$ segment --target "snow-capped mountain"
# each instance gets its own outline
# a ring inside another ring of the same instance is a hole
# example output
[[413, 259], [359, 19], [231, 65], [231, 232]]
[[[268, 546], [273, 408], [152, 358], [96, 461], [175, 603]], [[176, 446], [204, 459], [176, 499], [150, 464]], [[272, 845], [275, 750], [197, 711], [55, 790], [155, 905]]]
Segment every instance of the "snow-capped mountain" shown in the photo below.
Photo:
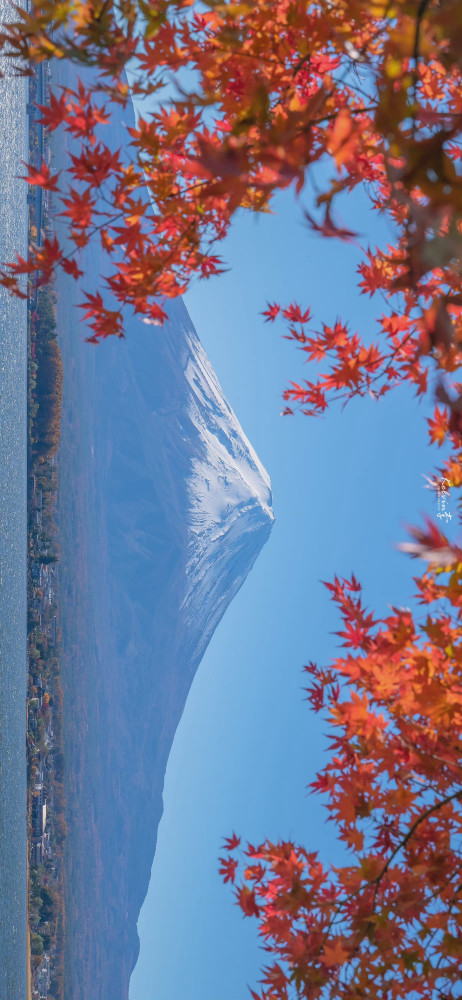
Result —
[[129, 320], [126, 339], [93, 348], [81, 342], [81, 327], [69, 306], [79, 293], [68, 283], [59, 288], [58, 312], [65, 371], [63, 427], [59, 462], [61, 486], [59, 505], [63, 534], [61, 573], [68, 819], [67, 870], [68, 874], [66, 994], [77, 1000], [127, 1000], [129, 977], [138, 955], [137, 919], [148, 887], [162, 807], [163, 780], [170, 748], [196, 669], [222, 615], [244, 581], [270, 532], [273, 520], [270, 480], [227, 403], [182, 302], [172, 304], [169, 322], [158, 328]]
[[[95, 348], [83, 342], [88, 331], [79, 323], [81, 291], [69, 277], [59, 277], [57, 315], [64, 366], [63, 422], [59, 458], [59, 514], [61, 529], [60, 594], [63, 637], [62, 674], [64, 692], [67, 816], [69, 833], [66, 849], [67, 890], [65, 995], [73, 1000], [127, 1000], [129, 981], [138, 953], [137, 919], [148, 888], [162, 806], [163, 781], [170, 748], [196, 669], [219, 621], [248, 574], [270, 532], [273, 521], [270, 481], [223, 394], [182, 301], [169, 305], [169, 321], [160, 327], [146, 325], [136, 317], [126, 316], [124, 341], [112, 338]], [[85, 290], [95, 290], [104, 265], [97, 238], [83, 250], [79, 260]], [[124, 122], [134, 124], [126, 108], [105, 127], [105, 141], [114, 148], [123, 147], [127, 137]], [[63, 147], [54, 139], [53, 168], [62, 169], [66, 163]], [[56, 84], [73, 85], [72, 69], [62, 66]], [[65, 236], [58, 217], [59, 237]]]

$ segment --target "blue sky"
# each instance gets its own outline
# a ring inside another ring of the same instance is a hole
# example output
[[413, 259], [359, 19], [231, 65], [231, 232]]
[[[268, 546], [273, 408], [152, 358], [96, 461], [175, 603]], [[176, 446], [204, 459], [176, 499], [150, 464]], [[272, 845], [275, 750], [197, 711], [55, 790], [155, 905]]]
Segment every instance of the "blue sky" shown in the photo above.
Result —
[[[235, 829], [247, 840], [290, 836], [321, 852], [325, 861], [341, 858], [320, 798], [306, 795], [306, 786], [325, 759], [325, 724], [311, 712], [304, 699], [302, 665], [309, 660], [327, 661], [335, 655], [339, 640], [332, 633], [341, 626], [321, 580], [354, 572], [364, 585], [365, 603], [379, 615], [387, 614], [389, 604], [409, 606], [415, 588], [411, 579], [419, 567], [394, 547], [406, 537], [404, 525], [420, 522], [422, 513], [436, 514], [434, 494], [424, 488], [423, 473], [430, 474], [439, 456], [427, 446], [425, 416], [429, 411], [406, 390], [395, 392], [378, 405], [367, 399], [328, 414], [323, 420], [281, 416], [281, 392], [289, 380], [305, 377], [301, 354], [281, 337], [282, 327], [265, 324], [260, 314], [267, 300], [310, 305], [317, 321], [333, 322], [339, 314], [365, 335], [375, 333], [373, 318], [382, 306], [358, 295], [356, 269], [359, 252], [353, 245], [319, 240], [303, 227], [300, 211], [290, 193], [277, 198], [274, 217], [241, 217], [222, 249], [232, 270], [214, 281], [197, 283], [185, 301], [228, 399], [272, 479], [276, 523], [271, 536], [245, 584], [226, 613], [199, 668], [172, 750], [165, 780], [164, 806], [150, 888], [138, 923], [142, 949], [131, 983], [130, 1000], [233, 1000], [248, 996], [247, 985], [255, 987], [265, 956], [259, 949], [255, 922], [244, 918], [217, 873], [221, 841]], [[365, 234], [372, 223], [361, 199], [351, 196], [343, 209], [344, 222]], [[374, 229], [372, 243], [390, 234]]]

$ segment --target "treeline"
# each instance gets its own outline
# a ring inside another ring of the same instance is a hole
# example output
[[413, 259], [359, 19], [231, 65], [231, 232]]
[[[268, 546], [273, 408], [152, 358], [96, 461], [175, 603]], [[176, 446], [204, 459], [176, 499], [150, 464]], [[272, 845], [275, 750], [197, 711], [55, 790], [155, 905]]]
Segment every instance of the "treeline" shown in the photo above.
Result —
[[[31, 414], [32, 434], [29, 439], [28, 548], [28, 731], [27, 748], [28, 770], [28, 831], [31, 850], [29, 912], [31, 943], [31, 971], [33, 977], [45, 954], [50, 959], [51, 977], [49, 1000], [64, 1000], [64, 951], [65, 929], [64, 866], [64, 844], [67, 832], [64, 774], [63, 693], [60, 674], [59, 646], [62, 638], [56, 622], [59, 613], [55, 594], [56, 580], [52, 564], [57, 561], [59, 549], [54, 516], [57, 498], [58, 470], [53, 454], [58, 445], [62, 389], [61, 358], [57, 344], [52, 291], [43, 290], [39, 299], [40, 310], [32, 318], [36, 333], [30, 338], [29, 377], [34, 400], [40, 393], [40, 403]], [[38, 781], [43, 786], [47, 805], [46, 841], [41, 858], [34, 856], [31, 806]]]
[[58, 916], [56, 931], [56, 953], [50, 987], [53, 994], [49, 994], [49, 1000], [61, 1000], [64, 996], [64, 957], [65, 935], [64, 908], [61, 906]]
[[54, 696], [54, 708], [53, 719], [55, 744], [53, 755], [53, 772], [52, 776], [54, 807], [54, 813], [53, 822], [56, 841], [58, 845], [62, 846], [67, 835], [67, 826], [65, 817], [66, 807], [66, 800], [64, 786], [64, 743], [63, 720], [63, 692], [60, 675], [59, 661], [57, 660], [55, 665]]
[[36, 378], [36, 391], [37, 411], [34, 422], [35, 449], [38, 455], [45, 456], [54, 454], [59, 446], [63, 387], [63, 369], [61, 353], [57, 340], [57, 332], [54, 306], [55, 298], [50, 288], [46, 287], [39, 290], [34, 326], [35, 338], [35, 354], [37, 367]]
[[35, 960], [33, 966], [39, 965], [44, 951], [48, 952], [56, 946], [57, 930], [57, 922], [61, 906], [59, 894], [55, 888], [41, 883], [36, 870], [31, 869], [30, 880], [29, 912], [36, 930], [31, 932], [30, 940], [31, 948], [31, 954]]

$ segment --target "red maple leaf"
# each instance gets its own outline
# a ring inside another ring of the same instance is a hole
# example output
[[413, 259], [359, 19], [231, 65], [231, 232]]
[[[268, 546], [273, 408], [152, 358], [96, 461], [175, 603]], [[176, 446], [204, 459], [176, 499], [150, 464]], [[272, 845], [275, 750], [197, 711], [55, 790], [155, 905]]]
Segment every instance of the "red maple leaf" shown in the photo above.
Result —
[[263, 312], [262, 311], [262, 315], [266, 317], [266, 321], [274, 321], [278, 315], [280, 311], [280, 306], [276, 304], [272, 304], [268, 303], [268, 309]]
[[229, 851], [236, 849], [241, 843], [241, 838], [239, 837], [234, 832], [230, 838], [225, 838], [224, 843], [224, 848]]
[[31, 164], [24, 164], [27, 168], [30, 175], [20, 178], [26, 180], [29, 184], [42, 187], [47, 190], [54, 191], [58, 191], [58, 181], [59, 173], [52, 175], [47, 164], [43, 160], [41, 165], [38, 169]]

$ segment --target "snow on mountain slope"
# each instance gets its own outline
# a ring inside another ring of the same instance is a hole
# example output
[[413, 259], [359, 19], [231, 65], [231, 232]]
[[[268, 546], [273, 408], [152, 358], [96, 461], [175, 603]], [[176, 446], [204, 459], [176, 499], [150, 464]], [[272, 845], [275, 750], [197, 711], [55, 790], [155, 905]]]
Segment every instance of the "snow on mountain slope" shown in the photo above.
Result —
[[[203, 648], [205, 648], [224, 609], [242, 584], [249, 569], [249, 556], [252, 549], [259, 550], [261, 546], [260, 530], [265, 521], [269, 527], [274, 519], [269, 477], [243, 432], [220, 387], [215, 374], [199, 341], [188, 337], [192, 353], [184, 374], [190, 389], [189, 412], [192, 422], [199, 432], [200, 444], [192, 460], [188, 484], [188, 559], [186, 569], [188, 589], [183, 605], [187, 619], [192, 620], [212, 593], [210, 616], [203, 628]], [[215, 585], [219, 568], [219, 587]]]
[[208, 520], [220, 520], [229, 498], [239, 502], [242, 496], [253, 495], [272, 520], [270, 479], [268, 475], [246, 437], [236, 417], [226, 400], [210, 363], [198, 339], [189, 335], [191, 355], [185, 374], [192, 392], [190, 415], [201, 432], [209, 456], [215, 453], [217, 470], [232, 465], [235, 473], [232, 483], [219, 481], [219, 488], [213, 491], [206, 482], [205, 494], [200, 474], [194, 477], [194, 486], [192, 490], [194, 509], [197, 503], [206, 511]]

